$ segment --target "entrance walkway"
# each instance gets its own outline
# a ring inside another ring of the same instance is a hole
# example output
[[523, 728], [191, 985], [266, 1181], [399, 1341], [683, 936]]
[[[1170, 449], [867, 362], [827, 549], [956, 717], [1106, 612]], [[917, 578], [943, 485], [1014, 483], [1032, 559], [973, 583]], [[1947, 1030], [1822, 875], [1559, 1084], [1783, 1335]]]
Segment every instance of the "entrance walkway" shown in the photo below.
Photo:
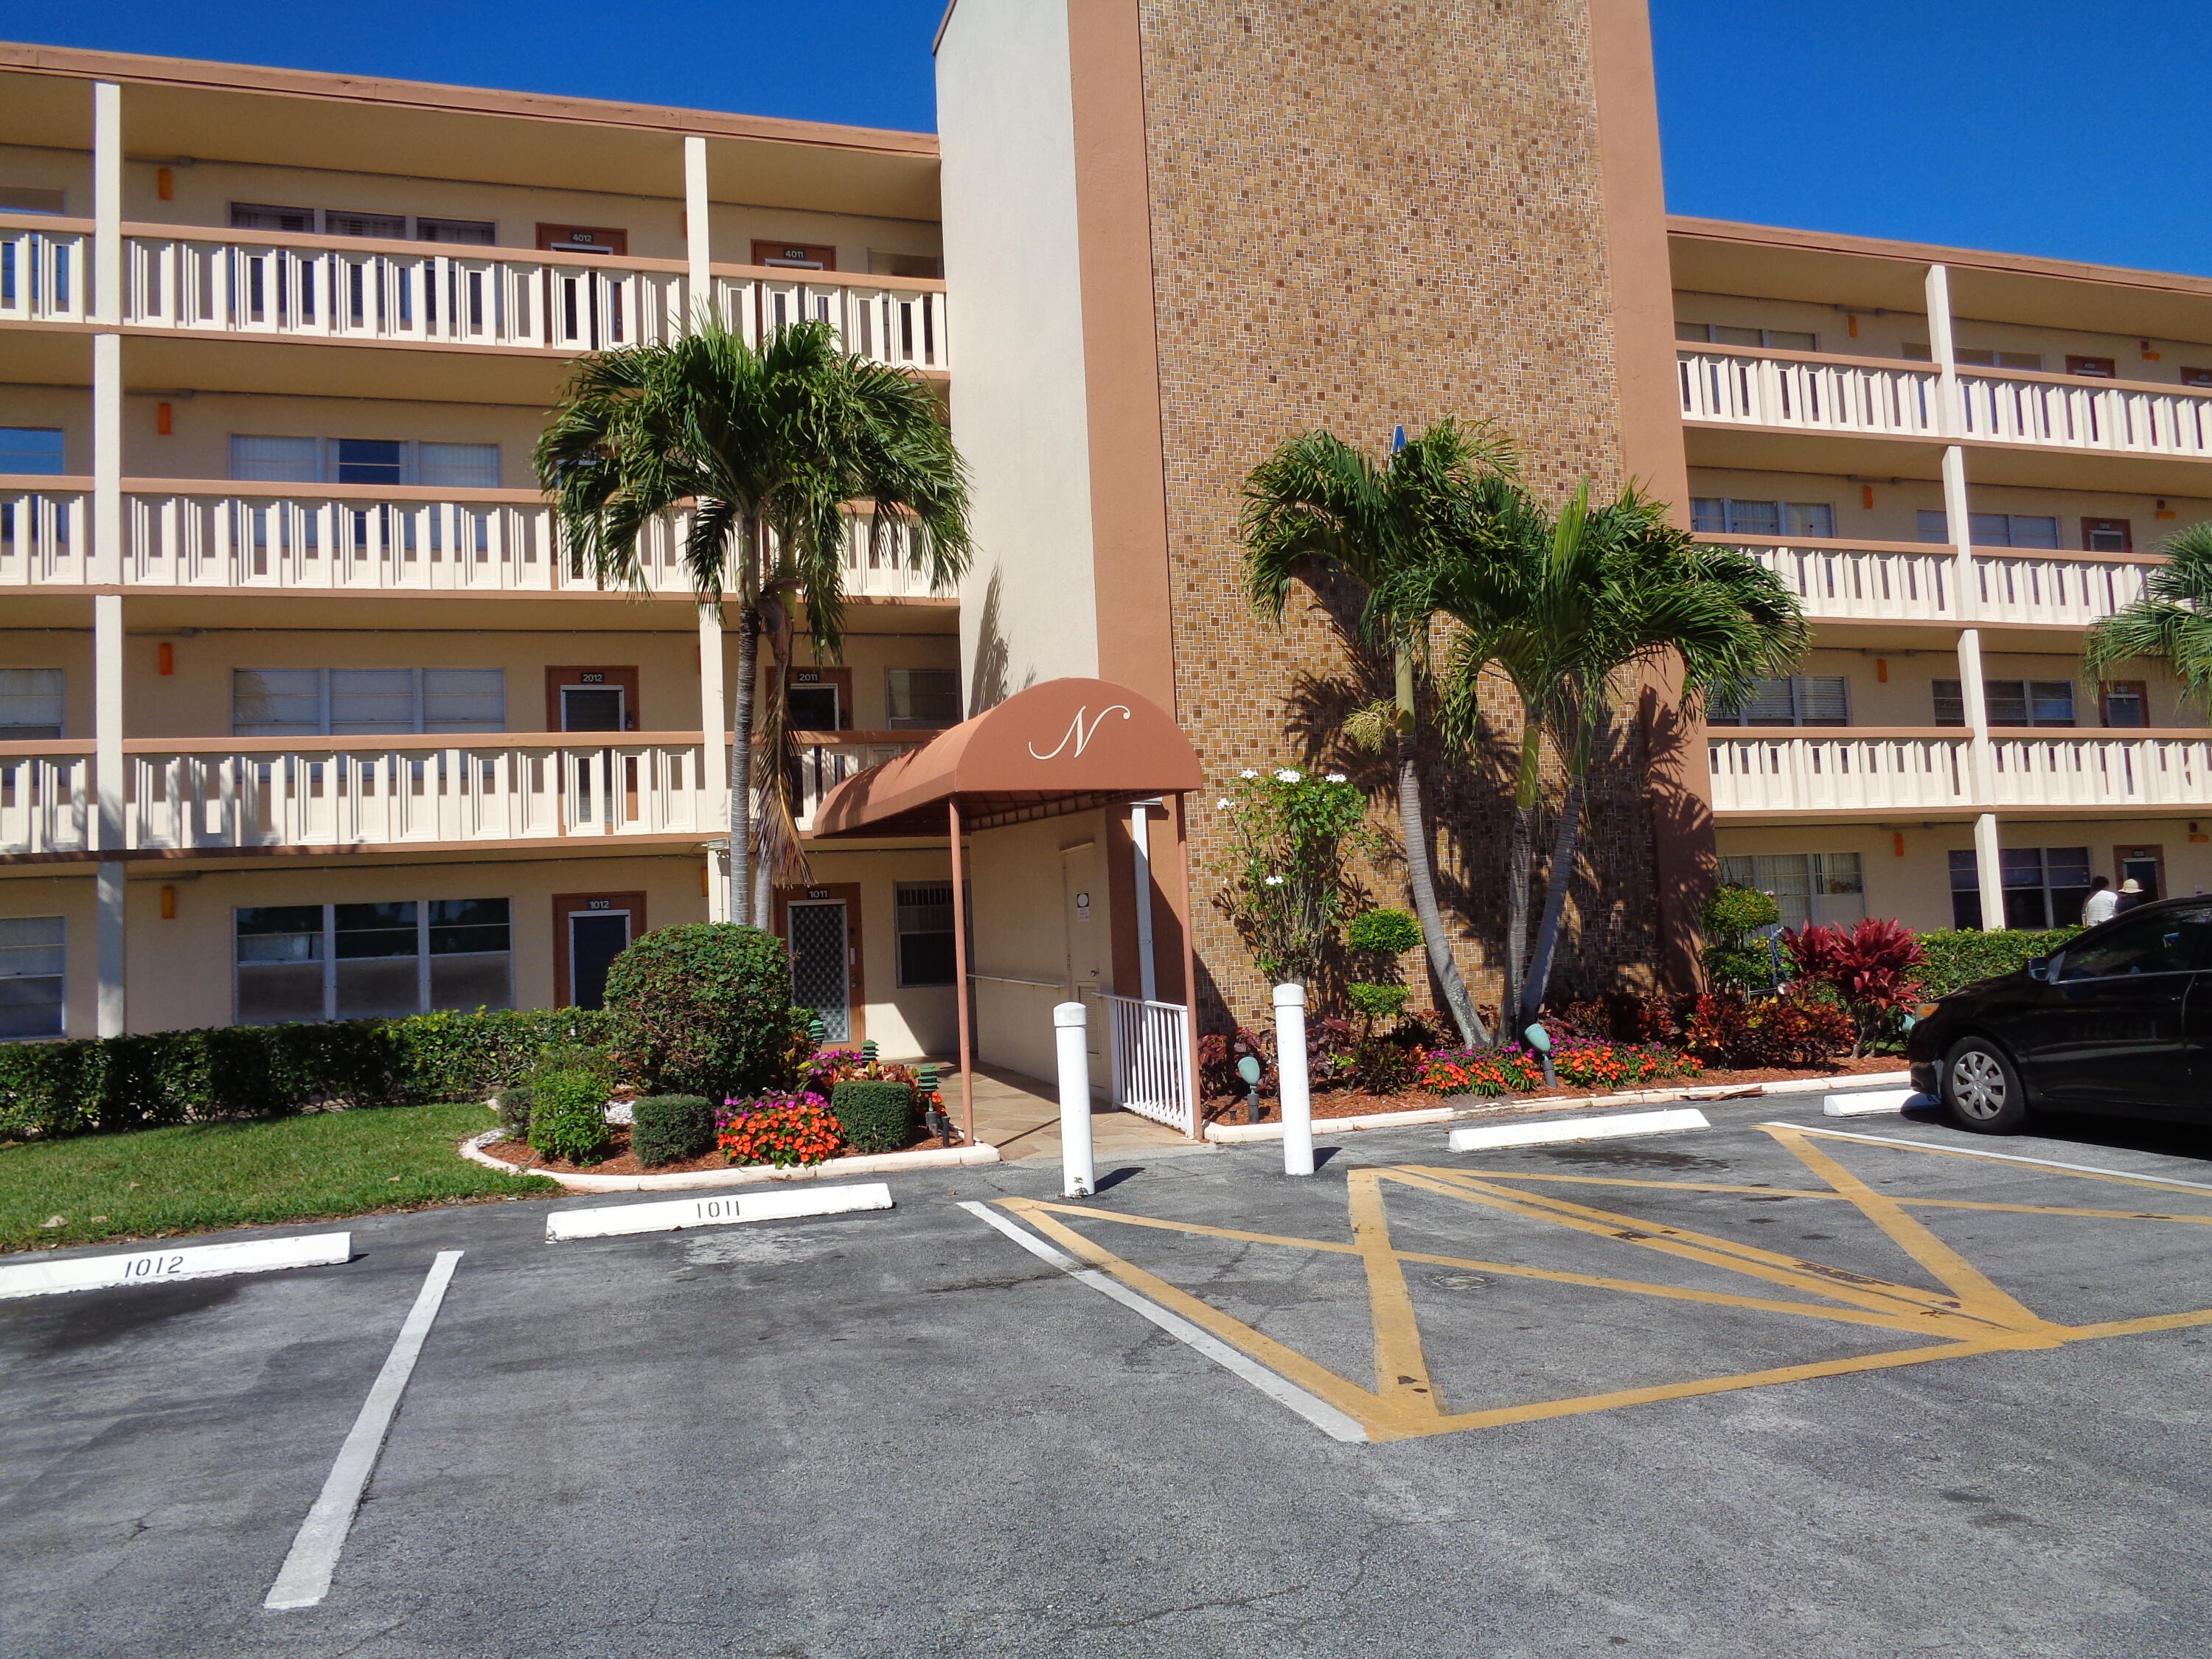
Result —
[[[976, 1138], [998, 1147], [1007, 1162], [1036, 1158], [1058, 1161], [1061, 1152], [1059, 1100], [1044, 1082], [1015, 1072], [979, 1065], [973, 1082]], [[1094, 1156], [1097, 1160], [1165, 1149], [1194, 1149], [1195, 1144], [1171, 1129], [1106, 1103], [1094, 1102], [1092, 1118]], [[959, 1079], [955, 1073], [943, 1077], [940, 1086], [949, 1111], [957, 1119]]]

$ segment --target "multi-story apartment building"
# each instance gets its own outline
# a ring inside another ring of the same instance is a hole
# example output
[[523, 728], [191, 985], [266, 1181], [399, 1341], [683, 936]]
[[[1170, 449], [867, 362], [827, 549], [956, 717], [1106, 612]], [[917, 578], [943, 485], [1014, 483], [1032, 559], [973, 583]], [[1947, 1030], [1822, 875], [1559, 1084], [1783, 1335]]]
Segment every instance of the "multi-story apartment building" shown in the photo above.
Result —
[[[2171, 891], [2212, 883], [2208, 738], [2162, 674], [2085, 684], [2081, 631], [2136, 592], [2161, 535], [2211, 510], [2212, 283], [1666, 217], [1641, 0], [1521, 0], [1503, 8], [1297, 3], [1236, 12], [1187, 0], [957, 0], [937, 39], [942, 137], [33, 47], [0, 49], [0, 1023], [18, 1037], [459, 1006], [590, 1002], [611, 953], [642, 927], [715, 915], [732, 649], [655, 543], [648, 597], [605, 592], [562, 562], [529, 460], [541, 417], [579, 353], [665, 333], [702, 302], [756, 334], [803, 314], [832, 319], [850, 347], [939, 381], [975, 480], [977, 564], [957, 593], [930, 593], [905, 559], [849, 556], [850, 644], [793, 690], [816, 884], [777, 896], [808, 1003], [895, 1053], [951, 1050], [963, 953], [984, 1057], [1043, 1071], [1049, 1005], [1080, 991], [1249, 1015], [1261, 988], [1201, 872], [1225, 847], [1212, 787], [1249, 765], [1322, 761], [1388, 780], [1339, 741], [1350, 659], [1320, 611], [1264, 628], [1238, 592], [1237, 523], [1243, 474], [1282, 438], [1321, 426], [1373, 444], [1445, 415], [1498, 421], [1543, 489], [1643, 483], [1702, 534], [1761, 550], [1801, 594], [1818, 635], [1797, 674], [1691, 730], [1654, 677], [1596, 785], [1569, 978], [1690, 973], [1695, 903], [1717, 872], [1777, 890], [1791, 916], [2029, 926], [2070, 919], [2094, 872]], [[847, 792], [815, 835], [815, 807], [837, 781], [1034, 688], [1079, 678], [1172, 717], [1210, 787], [1191, 793], [1176, 757], [1087, 793], [1008, 783], [961, 831], [969, 876], [954, 880], [950, 750], [879, 815]], [[1443, 879], [1480, 994], [1504, 875], [1498, 781], [1434, 757]], [[1402, 880], [1387, 857], [1366, 874], [1386, 899]]]
[[[647, 547], [649, 596], [605, 592], [561, 557], [532, 472], [532, 444], [566, 373], [587, 349], [664, 337], [706, 301], [753, 335], [799, 315], [831, 317], [853, 348], [945, 383], [949, 362], [933, 138], [797, 123], [19, 46], [0, 52], [0, 1030], [15, 1037], [477, 1006], [592, 1004], [611, 954], [646, 927], [707, 916], [724, 805], [726, 704], [734, 651], [691, 601], [667, 537]], [[815, 778], [916, 743], [958, 717], [957, 599], [931, 591], [898, 548], [870, 560], [855, 539], [844, 661], [799, 672], [790, 708]], [[874, 957], [908, 962], [874, 996], [874, 1033], [899, 1051], [950, 1041], [942, 851], [868, 856], [861, 890], [827, 906]]]
[[2184, 702], [2172, 676], [2150, 665], [2093, 684], [2081, 666], [2084, 630], [2136, 598], [2166, 536], [2212, 514], [2212, 281], [2021, 257], [1678, 219], [1670, 222], [1680, 384], [1693, 526], [1700, 534], [1757, 549], [1798, 594], [1815, 626], [1814, 646], [1796, 673], [1710, 726], [1711, 794], [1723, 875], [1777, 892], [1790, 920], [1897, 916], [1915, 927], [2061, 926], [2078, 921], [2093, 877], [2135, 881], [2150, 896], [2212, 888], [2212, 774], [2203, 710]]

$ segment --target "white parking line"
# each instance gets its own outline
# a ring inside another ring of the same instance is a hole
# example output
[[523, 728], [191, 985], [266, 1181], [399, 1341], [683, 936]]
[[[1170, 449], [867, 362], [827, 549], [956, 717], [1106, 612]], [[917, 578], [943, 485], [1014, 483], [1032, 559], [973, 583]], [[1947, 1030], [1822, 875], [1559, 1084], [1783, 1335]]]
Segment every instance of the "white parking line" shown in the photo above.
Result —
[[301, 1526], [264, 1605], [268, 1609], [293, 1609], [317, 1605], [328, 1593], [335, 1567], [398, 1406], [462, 1251], [438, 1252], [422, 1286], [311, 1511]]
[[1512, 1148], [1711, 1127], [1703, 1112], [1692, 1108], [1649, 1112], [1552, 1120], [1533, 1123], [1477, 1126], [1452, 1130], [1448, 1136], [1449, 1149], [1455, 1152]]
[[1263, 1366], [1197, 1327], [1100, 1272], [1089, 1268], [984, 1203], [962, 1200], [961, 1206], [1042, 1261], [1127, 1307], [1295, 1412], [1340, 1442], [1363, 1443], [1370, 1438], [1364, 1427], [1347, 1414]]
[[2130, 1170], [2085, 1165], [1939, 1144], [1923, 1140], [1879, 1136], [1776, 1122], [1756, 1127], [1800, 1128], [1806, 1132], [1836, 1139], [1923, 1150], [1936, 1150], [1965, 1157], [2031, 1165], [2070, 1172], [2112, 1176], [2196, 1190], [2212, 1191], [2212, 1183], [2192, 1182]]

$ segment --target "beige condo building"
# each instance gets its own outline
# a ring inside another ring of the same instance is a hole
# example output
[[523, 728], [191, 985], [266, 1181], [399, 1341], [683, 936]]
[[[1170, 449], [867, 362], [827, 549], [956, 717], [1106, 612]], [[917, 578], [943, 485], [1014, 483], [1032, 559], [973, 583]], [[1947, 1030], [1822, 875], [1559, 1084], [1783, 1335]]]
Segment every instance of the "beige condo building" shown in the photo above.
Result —
[[[541, 416], [579, 353], [664, 333], [703, 301], [754, 333], [819, 315], [854, 349], [939, 382], [976, 478], [977, 566], [957, 592], [932, 592], [902, 556], [848, 555], [851, 637], [842, 662], [805, 666], [792, 693], [808, 815], [839, 781], [1046, 681], [1094, 677], [1166, 710], [1198, 751], [1207, 789], [1148, 804], [1069, 799], [969, 840], [973, 1007], [983, 1057], [1043, 1073], [1048, 1006], [1080, 992], [1249, 1017], [1260, 988], [1205, 887], [1219, 781], [1268, 759], [1336, 760], [1328, 701], [1343, 653], [1317, 617], [1261, 629], [1235, 586], [1237, 488], [1267, 447], [1315, 425], [1375, 441], [1446, 414], [1493, 416], [1520, 436], [1540, 486], [1644, 482], [1700, 534], [1759, 550], [1802, 597], [1817, 638], [1796, 674], [1692, 730], [1652, 681], [1598, 790], [1567, 975], [1579, 983], [1687, 973], [1695, 902], [1717, 873], [1777, 890], [1792, 920], [1895, 915], [1916, 927], [2071, 921], [2092, 873], [2181, 892], [2212, 884], [2212, 750], [2164, 675], [2085, 684], [2081, 631], [2136, 593], [2163, 534], [2212, 514], [2212, 282], [1665, 216], [1640, 0], [1521, 0], [1503, 9], [1287, 3], [1233, 15], [1188, 0], [957, 0], [939, 33], [939, 139], [720, 114], [27, 46], [0, 50], [0, 1021], [18, 1038], [459, 1006], [589, 1003], [611, 952], [644, 927], [714, 915], [732, 646], [690, 599], [665, 539], [651, 548], [651, 598], [603, 592], [563, 562], [529, 465]], [[948, 836], [902, 819], [898, 833], [811, 842], [817, 882], [775, 905], [830, 1030], [903, 1054], [951, 1052], [957, 1011]], [[1500, 908], [1495, 793], [1469, 774], [1440, 793], [1439, 858], [1461, 917]], [[1496, 994], [1480, 927], [1455, 941], [1480, 994]]]

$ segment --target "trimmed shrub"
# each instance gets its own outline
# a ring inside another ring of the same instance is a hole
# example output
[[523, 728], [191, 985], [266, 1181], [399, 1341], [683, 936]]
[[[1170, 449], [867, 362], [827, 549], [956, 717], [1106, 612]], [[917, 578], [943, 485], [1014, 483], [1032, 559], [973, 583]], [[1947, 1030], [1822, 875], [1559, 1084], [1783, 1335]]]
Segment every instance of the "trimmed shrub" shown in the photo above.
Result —
[[1770, 894], [1725, 883], [1716, 888], [1703, 907], [1701, 919], [1705, 944], [1701, 957], [1709, 980], [1717, 989], [1765, 990], [1772, 987], [1777, 976], [1773, 950], [1759, 931], [1775, 925], [1781, 920], [1778, 904]]
[[1917, 935], [1923, 959], [1920, 975], [1923, 995], [1933, 1000], [1974, 983], [2017, 971], [2029, 961], [2059, 950], [2084, 930], [2076, 927], [2044, 931], [1989, 932], [1970, 929], [1938, 930]]
[[827, 1103], [819, 1095], [781, 1093], [748, 1101], [729, 1101], [717, 1115], [718, 1145], [732, 1164], [792, 1167], [818, 1164], [843, 1148], [842, 1131]]
[[1401, 985], [1356, 982], [1345, 986], [1346, 999], [1352, 1010], [1370, 1026], [1377, 1020], [1394, 1019], [1401, 1013], [1411, 994], [1409, 988]]
[[538, 1069], [543, 1050], [559, 1043], [604, 1048], [609, 1042], [612, 1022], [603, 1011], [566, 1008], [543, 1010], [488, 1010], [431, 1012], [389, 1022], [390, 1033], [398, 1049], [394, 1060], [404, 1076], [408, 1098], [421, 1102], [482, 1100], [507, 1085], [525, 1080]]
[[600, 1161], [611, 1137], [605, 1117], [606, 1093], [601, 1080], [587, 1070], [556, 1071], [538, 1079], [533, 1086], [528, 1144], [549, 1158], [580, 1164]]
[[912, 1136], [914, 1091], [909, 1084], [888, 1079], [844, 1081], [835, 1085], [830, 1105], [847, 1145], [857, 1153], [885, 1152], [903, 1149]]
[[638, 1098], [632, 1105], [631, 1149], [641, 1164], [650, 1166], [682, 1161], [703, 1155], [715, 1146], [717, 1133], [714, 1108], [707, 1098], [696, 1096], [655, 1096]]
[[768, 933], [732, 924], [700, 923], [659, 928], [641, 937], [621, 953], [609, 969], [605, 1000], [614, 1027], [614, 1047], [626, 1070], [649, 1093], [699, 1093], [714, 1100], [750, 1094], [789, 1083], [792, 1051], [789, 961], [784, 943]]
[[1403, 909], [1383, 907], [1367, 911], [1354, 918], [1346, 928], [1346, 942], [1351, 950], [1376, 957], [1392, 959], [1422, 946], [1424, 937], [1417, 918]]
[[534, 1095], [534, 1086], [526, 1083], [509, 1084], [495, 1097], [495, 1105], [503, 1133], [509, 1140], [526, 1143], [529, 1139], [530, 1123]]

